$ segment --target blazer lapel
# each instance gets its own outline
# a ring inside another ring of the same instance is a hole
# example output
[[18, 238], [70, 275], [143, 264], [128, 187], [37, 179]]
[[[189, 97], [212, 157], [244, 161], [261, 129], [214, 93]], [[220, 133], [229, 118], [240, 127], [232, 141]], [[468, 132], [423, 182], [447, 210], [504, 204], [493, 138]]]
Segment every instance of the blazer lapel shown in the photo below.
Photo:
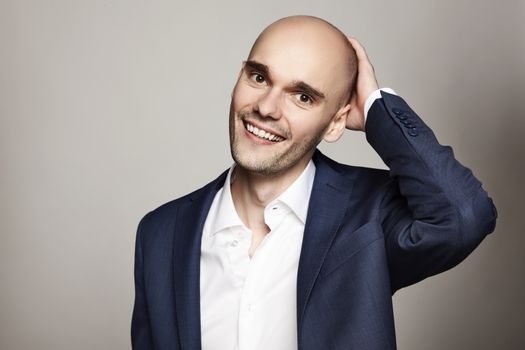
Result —
[[189, 196], [188, 200], [181, 206], [177, 214], [177, 222], [174, 234], [173, 259], [174, 283], [176, 312], [180, 341], [182, 349], [201, 349], [200, 295], [200, 255], [202, 232], [207, 215], [217, 191], [223, 186], [227, 174], [226, 170], [221, 176], [200, 190]]
[[308, 209], [298, 270], [297, 285], [297, 308], [298, 334], [300, 335], [302, 323], [308, 300], [326, 255], [336, 234], [346, 212], [354, 180], [340, 174], [331, 166], [336, 163], [317, 150], [313, 158], [316, 168], [316, 172]]

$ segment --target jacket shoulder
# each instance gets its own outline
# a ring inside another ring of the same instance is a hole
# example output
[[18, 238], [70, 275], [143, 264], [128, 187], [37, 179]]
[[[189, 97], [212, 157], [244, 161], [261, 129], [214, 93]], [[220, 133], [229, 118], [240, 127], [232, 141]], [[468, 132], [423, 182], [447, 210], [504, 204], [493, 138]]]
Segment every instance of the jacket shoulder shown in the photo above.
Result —
[[368, 184], [376, 188], [381, 185], [394, 182], [389, 170], [385, 169], [373, 168], [340, 163], [335, 160], [330, 158], [318, 151], [317, 151], [314, 157], [316, 164], [322, 164], [322, 166], [327, 166], [340, 175], [344, 177], [351, 178], [362, 186], [366, 186]]
[[178, 198], [172, 200], [161, 205], [147, 213], [140, 221], [139, 225], [139, 229], [143, 226], [157, 225], [168, 222], [172, 222], [175, 220], [178, 209], [187, 203], [191, 202], [209, 194], [212, 191], [217, 192], [222, 186], [225, 180], [228, 170], [226, 170], [212, 181], [200, 188]]

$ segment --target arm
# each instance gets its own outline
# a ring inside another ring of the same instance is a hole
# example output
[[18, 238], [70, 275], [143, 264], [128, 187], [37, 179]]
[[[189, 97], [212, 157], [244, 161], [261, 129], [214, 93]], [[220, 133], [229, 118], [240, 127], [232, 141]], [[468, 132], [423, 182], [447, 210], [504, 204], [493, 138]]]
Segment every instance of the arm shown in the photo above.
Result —
[[134, 268], [135, 290], [135, 299], [132, 318], [131, 329], [131, 335], [132, 349], [141, 350], [153, 349], [153, 345], [148, 311], [146, 301], [144, 285], [143, 261], [141, 228], [147, 216], [140, 221], [137, 231], [135, 250], [135, 264]]
[[381, 98], [372, 103], [365, 123], [364, 108], [366, 99], [377, 87], [374, 70], [360, 44], [354, 39], [349, 39], [357, 52], [359, 73], [356, 93], [352, 99], [353, 107], [347, 121], [347, 128], [366, 131], [366, 138], [390, 169], [390, 175], [395, 183], [383, 198], [380, 216], [384, 233], [391, 280], [392, 292], [450, 268], [464, 259], [481, 241], [487, 234], [493, 231], [497, 214], [491, 200], [471, 171], [463, 166], [456, 160], [450, 147], [440, 145], [431, 130], [400, 97], [381, 91]]

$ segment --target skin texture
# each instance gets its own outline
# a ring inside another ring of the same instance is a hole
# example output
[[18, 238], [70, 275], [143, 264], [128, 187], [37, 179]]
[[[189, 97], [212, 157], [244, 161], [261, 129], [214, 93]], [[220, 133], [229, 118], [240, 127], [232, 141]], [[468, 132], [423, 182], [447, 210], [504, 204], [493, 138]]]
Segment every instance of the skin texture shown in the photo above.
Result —
[[[285, 18], [273, 23], [262, 32], [254, 44], [247, 60], [243, 64], [236, 84], [233, 91], [230, 109], [230, 141], [232, 156], [236, 163], [231, 190], [235, 207], [242, 221], [253, 232], [250, 256], [254, 254], [259, 243], [270, 230], [264, 223], [263, 211], [266, 205], [281, 194], [303, 171], [320, 141], [335, 142], [340, 138], [345, 129], [364, 130], [363, 106], [367, 97], [377, 86], [373, 68], [366, 57], [364, 50], [356, 40], [347, 38], [343, 33], [324, 20], [307, 16], [295, 16]], [[278, 142], [261, 139], [248, 131], [251, 126], [277, 136]], [[349, 98], [355, 86], [358, 90]], [[360, 72], [356, 84], [357, 68]]]

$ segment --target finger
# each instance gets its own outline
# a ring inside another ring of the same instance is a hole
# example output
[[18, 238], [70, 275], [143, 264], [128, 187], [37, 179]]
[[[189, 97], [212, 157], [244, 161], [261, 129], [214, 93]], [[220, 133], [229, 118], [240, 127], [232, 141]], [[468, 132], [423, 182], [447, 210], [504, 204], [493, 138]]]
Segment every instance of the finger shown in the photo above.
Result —
[[356, 52], [356, 54], [359, 60], [367, 61], [369, 60], [365, 49], [357, 39], [353, 37], [347, 37]]
[[369, 59], [365, 49], [356, 38], [352, 37], [347, 37], [356, 52], [356, 53], [358, 60], [359, 71], [371, 70], [369, 71], [372, 73], [376, 72], [375, 71], [374, 67]]

